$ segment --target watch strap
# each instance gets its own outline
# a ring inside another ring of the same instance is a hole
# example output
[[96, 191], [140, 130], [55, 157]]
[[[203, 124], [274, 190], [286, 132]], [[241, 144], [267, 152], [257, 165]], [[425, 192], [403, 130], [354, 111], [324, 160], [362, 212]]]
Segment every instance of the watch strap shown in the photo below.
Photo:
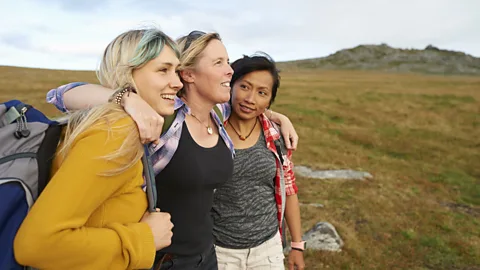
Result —
[[301, 242], [291, 242], [291, 246], [293, 250], [293, 248], [298, 249], [303, 251], [304, 249], [305, 251], [305, 243], [307, 242], [303, 241]]

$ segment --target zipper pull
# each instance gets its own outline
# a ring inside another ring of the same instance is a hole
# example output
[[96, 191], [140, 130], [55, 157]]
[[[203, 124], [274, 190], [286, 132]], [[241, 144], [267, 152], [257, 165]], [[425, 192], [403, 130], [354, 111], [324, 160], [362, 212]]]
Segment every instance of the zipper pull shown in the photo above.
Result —
[[19, 112], [19, 116], [17, 122], [17, 129], [14, 133], [14, 135], [17, 139], [24, 138], [28, 137], [31, 133], [28, 128], [27, 123], [26, 113], [31, 106], [23, 104], [20, 104], [16, 106], [16, 112], [17, 110]]

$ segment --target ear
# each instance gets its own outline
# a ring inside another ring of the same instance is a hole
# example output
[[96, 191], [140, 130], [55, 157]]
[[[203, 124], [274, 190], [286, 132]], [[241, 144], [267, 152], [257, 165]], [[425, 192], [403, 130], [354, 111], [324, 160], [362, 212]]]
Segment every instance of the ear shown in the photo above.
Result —
[[180, 75], [183, 81], [187, 82], [188, 83], [193, 83], [195, 80], [195, 76], [193, 71], [188, 69], [180, 71]]

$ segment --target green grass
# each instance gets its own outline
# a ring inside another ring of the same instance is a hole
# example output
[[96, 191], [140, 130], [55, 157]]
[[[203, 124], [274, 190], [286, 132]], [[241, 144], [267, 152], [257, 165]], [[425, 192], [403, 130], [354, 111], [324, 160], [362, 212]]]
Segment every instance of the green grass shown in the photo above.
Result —
[[432, 176], [428, 179], [434, 183], [439, 183], [449, 187], [454, 190], [460, 193], [458, 200], [458, 202], [463, 203], [476, 205], [480, 205], [480, 184], [479, 180], [468, 174], [463, 171], [454, 169], [445, 169], [440, 173]]

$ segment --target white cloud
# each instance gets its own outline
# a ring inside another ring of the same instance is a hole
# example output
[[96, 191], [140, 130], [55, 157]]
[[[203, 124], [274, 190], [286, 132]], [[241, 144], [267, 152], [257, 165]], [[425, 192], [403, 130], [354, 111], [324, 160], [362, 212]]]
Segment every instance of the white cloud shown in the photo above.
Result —
[[387, 0], [291, 0], [195, 1], [120, 0], [116, 1], [19, 0], [15, 1], [0, 0], [0, 65], [10, 65], [70, 69], [95, 69], [103, 49], [115, 36], [126, 30], [144, 25], [156, 24], [175, 39], [195, 29], [217, 31], [222, 35], [232, 60], [259, 50], [267, 52], [276, 60], [288, 60], [324, 56], [341, 49], [367, 43], [372, 44], [386, 43], [392, 46], [407, 48], [424, 48], [428, 43], [443, 48], [457, 50], [480, 56], [480, 0], [405, 0], [401, 1]]

